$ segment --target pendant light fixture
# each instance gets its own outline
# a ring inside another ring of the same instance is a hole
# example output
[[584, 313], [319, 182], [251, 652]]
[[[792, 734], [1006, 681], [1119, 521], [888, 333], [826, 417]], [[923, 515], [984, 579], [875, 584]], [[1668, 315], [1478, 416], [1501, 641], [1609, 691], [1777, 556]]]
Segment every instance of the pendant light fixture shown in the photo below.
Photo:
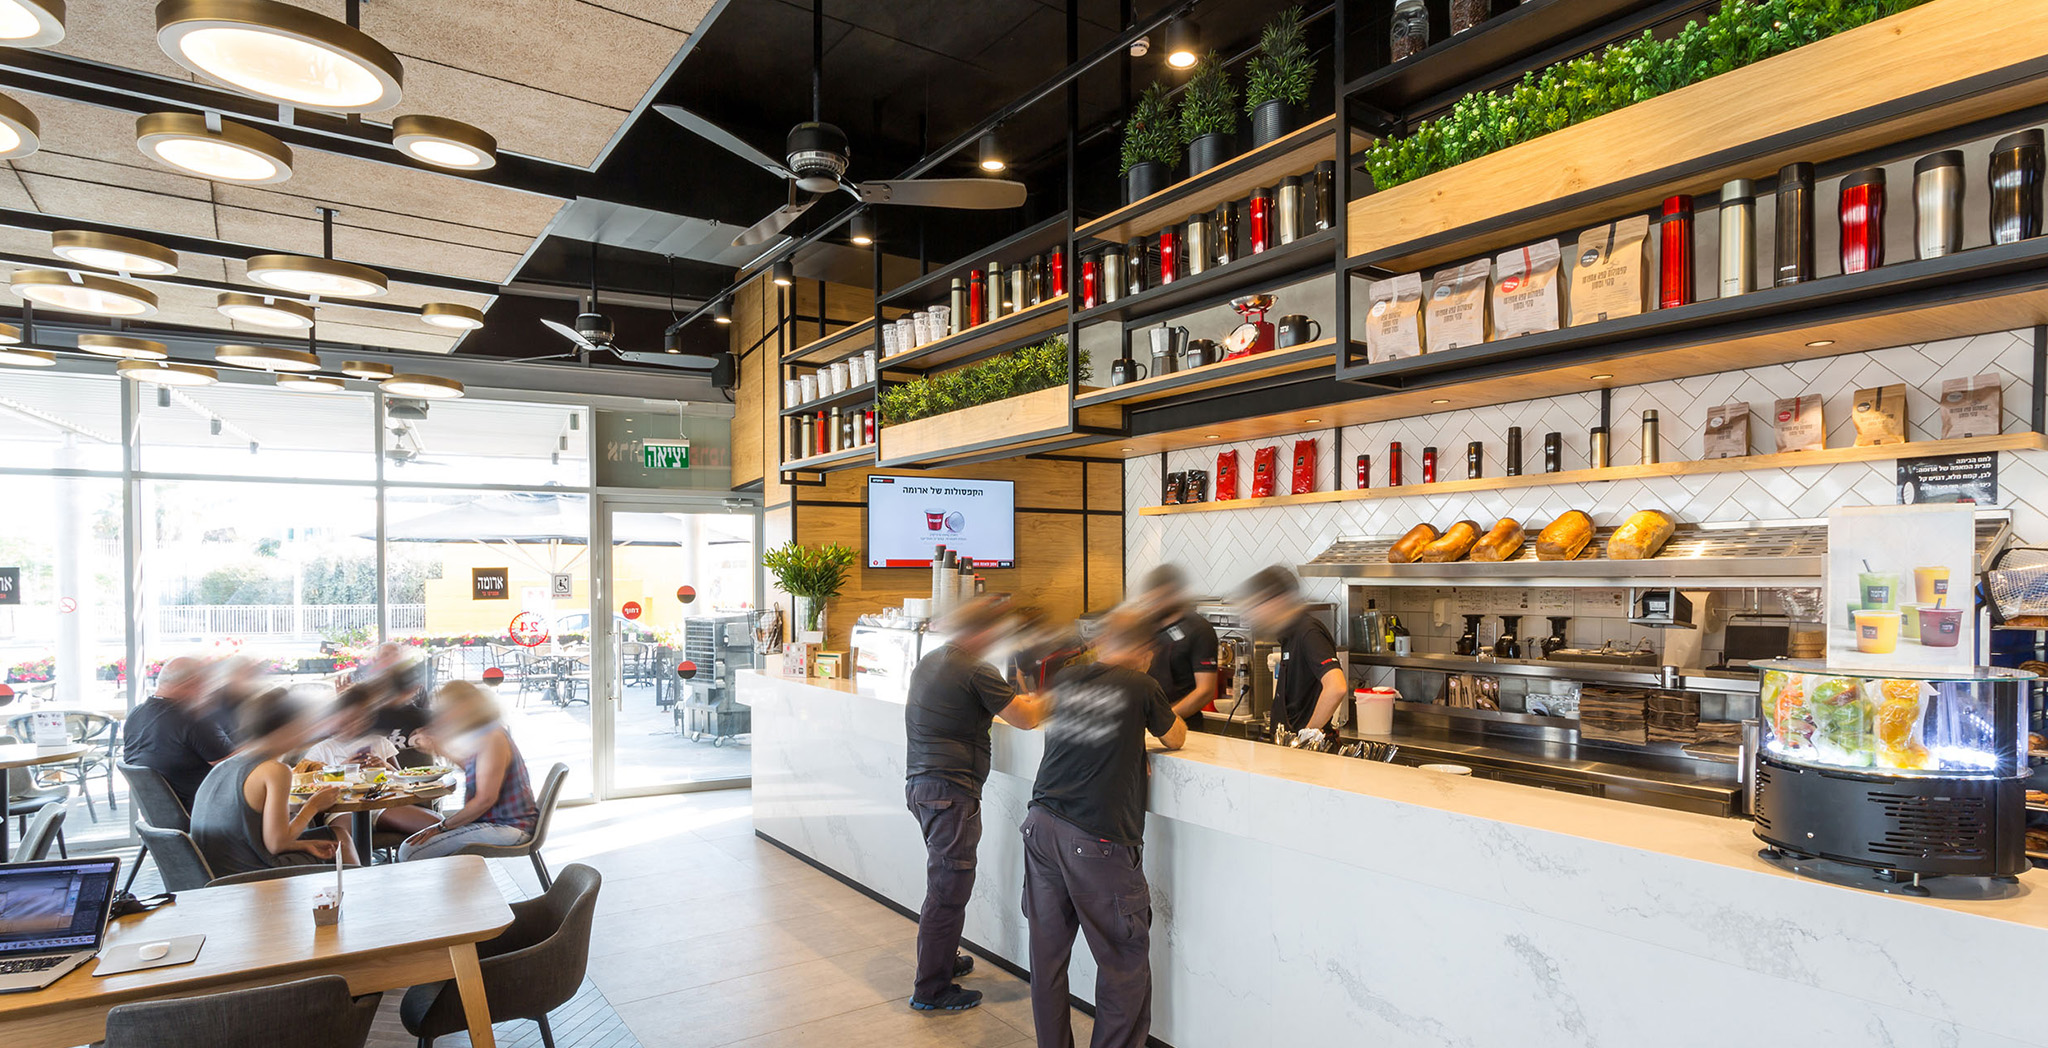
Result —
[[78, 337], [78, 349], [94, 355], [134, 361], [162, 361], [169, 357], [168, 347], [163, 342], [120, 335], [100, 334], [83, 334]]
[[178, 64], [208, 80], [255, 96], [306, 108], [353, 113], [382, 111], [398, 104], [402, 91], [402, 66], [394, 54], [359, 28], [296, 6], [272, 0], [163, 0], [156, 8], [157, 39], [164, 52]]
[[65, 36], [65, 5], [63, 0], [0, 0], [0, 46], [24, 48], [45, 48], [60, 42]]
[[217, 345], [215, 356], [216, 363], [274, 371], [301, 372], [316, 372], [319, 368], [319, 359], [314, 352], [274, 347], [240, 344]]
[[456, 380], [429, 375], [400, 373], [380, 381], [380, 388], [389, 395], [417, 399], [457, 399], [464, 395], [464, 386]]
[[786, 288], [793, 285], [793, 266], [787, 259], [777, 262], [772, 266], [771, 279], [775, 286]]
[[293, 157], [289, 148], [277, 138], [247, 126], [206, 114], [160, 112], [143, 115], [136, 124], [137, 145], [145, 156], [186, 173], [213, 180], [255, 185], [281, 183], [290, 177]]
[[389, 289], [384, 274], [368, 267], [329, 258], [279, 254], [265, 254], [250, 257], [246, 263], [246, 276], [254, 283], [295, 294], [328, 298], [361, 298], [383, 296]]
[[55, 353], [16, 346], [0, 346], [0, 365], [7, 365], [23, 367], [53, 367], [56, 362]]
[[393, 369], [387, 365], [374, 362], [351, 360], [343, 363], [340, 369], [344, 375], [365, 380], [381, 380], [393, 377]]
[[7, 96], [0, 94], [0, 160], [18, 159], [35, 153], [39, 148], [40, 127], [38, 118], [27, 107]]
[[316, 314], [312, 307], [298, 301], [254, 294], [227, 292], [217, 296], [217, 311], [230, 320], [268, 328], [299, 331], [311, 330]]
[[465, 122], [425, 115], [400, 116], [392, 123], [393, 145], [414, 159], [438, 167], [457, 170], [478, 171], [495, 167], [497, 142], [493, 136]]
[[1006, 161], [1002, 157], [994, 129], [982, 134], [979, 143], [979, 167], [985, 172], [998, 173], [1007, 169]]
[[150, 382], [162, 386], [198, 387], [213, 384], [219, 380], [215, 369], [199, 365], [142, 360], [123, 360], [116, 367], [117, 373], [127, 379]]
[[137, 238], [84, 230], [59, 230], [52, 233], [52, 251], [59, 257], [78, 265], [119, 273], [141, 276], [165, 276], [177, 273], [179, 258], [175, 251]]
[[1167, 64], [1172, 68], [1184, 70], [1193, 68], [1198, 63], [1200, 52], [1200, 38], [1198, 24], [1186, 17], [1180, 17], [1168, 23], [1164, 35]]
[[732, 324], [729, 303], [726, 298], [721, 297], [714, 305], [712, 315], [713, 321], [718, 324], [727, 325]]
[[326, 375], [282, 373], [276, 376], [276, 385], [282, 390], [301, 393], [323, 393], [340, 392], [346, 388], [343, 379]]
[[157, 310], [157, 298], [153, 293], [137, 285], [94, 274], [41, 269], [17, 270], [10, 279], [10, 288], [14, 294], [37, 304], [61, 311], [123, 317], [141, 317], [153, 315]]
[[484, 327], [484, 313], [480, 310], [464, 305], [452, 303], [425, 303], [420, 310], [422, 321], [430, 325], [451, 330], [475, 330]]
[[857, 246], [871, 246], [875, 241], [875, 223], [873, 214], [864, 209], [852, 215], [849, 225], [849, 242]]

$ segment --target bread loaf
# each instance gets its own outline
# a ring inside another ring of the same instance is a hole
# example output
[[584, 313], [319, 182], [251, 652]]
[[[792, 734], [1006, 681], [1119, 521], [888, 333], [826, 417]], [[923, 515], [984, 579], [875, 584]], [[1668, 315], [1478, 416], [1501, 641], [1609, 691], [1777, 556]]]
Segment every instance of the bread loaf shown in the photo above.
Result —
[[1448, 527], [1437, 540], [1426, 545], [1418, 559], [1430, 563], [1448, 563], [1463, 559], [1483, 533], [1477, 521], [1462, 520]]
[[1668, 517], [1657, 511], [1647, 510], [1634, 513], [1611, 536], [1606, 547], [1609, 559], [1622, 560], [1636, 560], [1654, 558], [1675, 531], [1675, 525]]
[[1412, 528], [1387, 551], [1387, 563], [1409, 563], [1415, 561], [1427, 545], [1435, 541], [1438, 536], [1436, 529], [1428, 523], [1421, 523]]
[[1573, 510], [1561, 515], [1542, 530], [1536, 542], [1536, 559], [1547, 561], [1565, 561], [1577, 558], [1593, 537], [1595, 531], [1592, 519], [1582, 511]]
[[1513, 558], [1525, 543], [1525, 532], [1520, 523], [1512, 518], [1502, 517], [1472, 548], [1469, 555], [1471, 560], [1479, 562], [1500, 562]]

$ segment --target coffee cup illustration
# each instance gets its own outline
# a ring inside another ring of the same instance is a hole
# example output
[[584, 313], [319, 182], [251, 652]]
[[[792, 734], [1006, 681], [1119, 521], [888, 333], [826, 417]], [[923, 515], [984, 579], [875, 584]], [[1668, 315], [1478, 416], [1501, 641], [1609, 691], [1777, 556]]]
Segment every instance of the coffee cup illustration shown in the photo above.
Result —
[[928, 509], [924, 512], [928, 531], [938, 531], [942, 529], [945, 523], [946, 511], [942, 509]]

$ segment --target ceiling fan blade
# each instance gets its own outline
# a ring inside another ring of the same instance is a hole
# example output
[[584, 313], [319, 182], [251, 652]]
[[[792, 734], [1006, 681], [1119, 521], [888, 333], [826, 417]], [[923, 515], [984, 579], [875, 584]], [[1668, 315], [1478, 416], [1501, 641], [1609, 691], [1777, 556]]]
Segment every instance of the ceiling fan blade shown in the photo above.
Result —
[[670, 104], [657, 104], [653, 108], [676, 123], [741, 158], [785, 179], [795, 177], [782, 163], [768, 156], [732, 133], [689, 111]]
[[973, 178], [861, 182], [857, 187], [857, 195], [865, 203], [942, 207], [964, 209], [1006, 209], [1024, 205], [1026, 198], [1026, 185], [1010, 180]]
[[717, 365], [717, 359], [708, 355], [688, 353], [676, 354], [614, 350], [615, 356], [622, 360], [636, 364], [658, 366], [680, 370], [709, 371]]
[[582, 334], [567, 326], [550, 319], [543, 319], [542, 323], [560, 334], [585, 351], [592, 352], [598, 351], [600, 348], [585, 338]]
[[761, 219], [734, 239], [733, 245], [739, 247], [758, 245], [782, 236], [782, 231], [810, 208], [818, 198], [810, 198], [798, 203], [787, 204]]

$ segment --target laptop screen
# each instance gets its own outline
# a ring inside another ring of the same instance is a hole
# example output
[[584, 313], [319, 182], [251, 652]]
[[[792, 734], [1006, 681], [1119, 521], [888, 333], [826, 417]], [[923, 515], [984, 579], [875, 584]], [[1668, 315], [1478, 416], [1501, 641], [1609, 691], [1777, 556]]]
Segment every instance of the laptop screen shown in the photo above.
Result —
[[96, 949], [101, 941], [120, 863], [117, 858], [0, 865], [0, 956]]

